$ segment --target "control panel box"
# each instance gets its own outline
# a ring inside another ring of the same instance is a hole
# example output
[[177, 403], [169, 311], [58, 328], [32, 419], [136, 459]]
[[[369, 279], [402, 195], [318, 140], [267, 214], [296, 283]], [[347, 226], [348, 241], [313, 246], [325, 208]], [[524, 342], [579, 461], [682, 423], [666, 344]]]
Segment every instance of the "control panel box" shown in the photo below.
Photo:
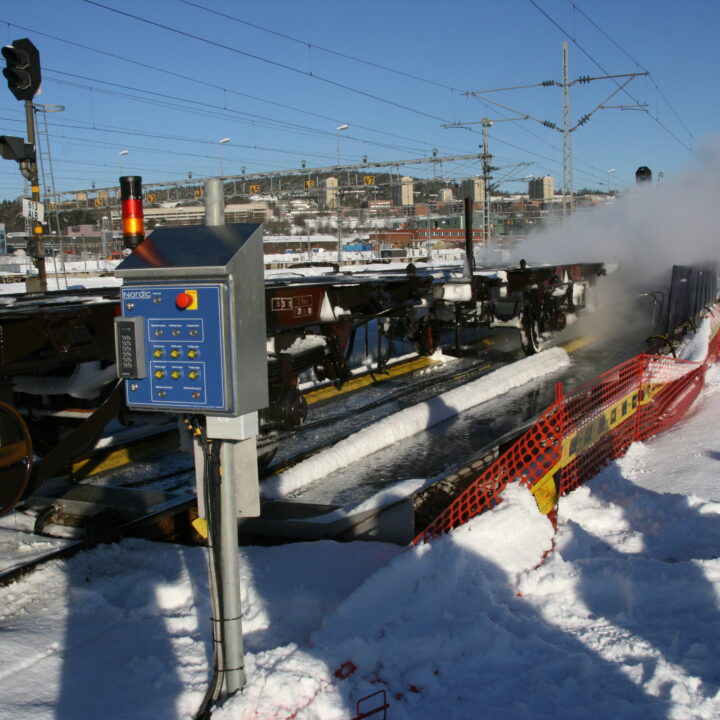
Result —
[[153, 232], [118, 268], [116, 274], [124, 278], [121, 294], [121, 316], [116, 318], [116, 351], [118, 374], [125, 382], [127, 406], [134, 409], [230, 416], [253, 412], [267, 405], [267, 370], [262, 251], [262, 236], [256, 233], [228, 232], [237, 225], [218, 228], [201, 227], [171, 228]]
[[227, 412], [233, 409], [227, 386], [227, 362], [230, 351], [223, 330], [229, 324], [226, 317], [227, 289], [222, 284], [192, 286], [170, 284], [131, 286], [121, 289], [123, 317], [116, 319], [118, 376], [127, 380], [127, 404], [138, 406], [212, 410]]

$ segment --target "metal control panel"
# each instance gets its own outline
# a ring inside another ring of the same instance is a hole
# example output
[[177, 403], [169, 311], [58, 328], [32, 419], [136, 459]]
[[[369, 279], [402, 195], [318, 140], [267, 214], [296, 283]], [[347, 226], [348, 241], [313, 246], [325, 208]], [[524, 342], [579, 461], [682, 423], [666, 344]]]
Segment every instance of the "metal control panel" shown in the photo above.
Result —
[[118, 328], [118, 374], [129, 381], [126, 388], [129, 405], [141, 406], [226, 411], [231, 410], [232, 398], [228, 397], [226, 360], [228, 354], [223, 331], [228, 322], [225, 311], [227, 288], [221, 284], [193, 286], [171, 284], [152, 286], [131, 286], [121, 291], [123, 317], [116, 320]]
[[262, 235], [255, 232], [256, 225], [238, 226], [169, 228], [156, 231], [142, 242], [115, 272], [125, 280], [121, 291], [121, 316], [116, 319], [116, 351], [118, 376], [125, 380], [127, 406], [131, 408], [232, 416], [256, 411], [267, 404], [266, 336], [262, 252]]

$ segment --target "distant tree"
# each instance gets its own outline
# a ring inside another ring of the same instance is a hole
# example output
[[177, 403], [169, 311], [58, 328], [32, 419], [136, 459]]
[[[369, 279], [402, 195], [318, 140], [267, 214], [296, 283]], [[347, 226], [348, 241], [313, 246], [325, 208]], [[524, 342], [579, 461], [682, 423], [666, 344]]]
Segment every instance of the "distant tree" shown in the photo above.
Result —
[[18, 201], [5, 201], [0, 202], [0, 223], [5, 223], [7, 232], [19, 232], [24, 230], [24, 219], [22, 216], [21, 203]]
[[75, 209], [61, 210], [59, 216], [62, 230], [64, 231], [67, 226], [73, 226], [86, 224], [89, 225], [97, 225], [99, 220], [95, 210], [79, 208]]

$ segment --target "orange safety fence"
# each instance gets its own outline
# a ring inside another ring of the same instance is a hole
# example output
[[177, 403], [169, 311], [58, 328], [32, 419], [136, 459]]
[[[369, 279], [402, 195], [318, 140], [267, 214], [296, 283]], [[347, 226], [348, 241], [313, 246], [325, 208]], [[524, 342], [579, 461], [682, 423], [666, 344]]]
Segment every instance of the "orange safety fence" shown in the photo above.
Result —
[[530, 488], [542, 513], [552, 514], [560, 498], [591, 478], [607, 463], [622, 456], [632, 442], [644, 440], [670, 427], [683, 417], [703, 387], [706, 369], [717, 361], [720, 347], [720, 305], [709, 312], [710, 340], [706, 359], [702, 362], [693, 362], [670, 357], [642, 354], [617, 366], [575, 389], [571, 394], [565, 395], [561, 383], [557, 383], [555, 401], [523, 435], [502, 455], [498, 458], [441, 514], [414, 540], [414, 544], [427, 541], [463, 524], [472, 518], [498, 504], [505, 486], [510, 482], [519, 481]]

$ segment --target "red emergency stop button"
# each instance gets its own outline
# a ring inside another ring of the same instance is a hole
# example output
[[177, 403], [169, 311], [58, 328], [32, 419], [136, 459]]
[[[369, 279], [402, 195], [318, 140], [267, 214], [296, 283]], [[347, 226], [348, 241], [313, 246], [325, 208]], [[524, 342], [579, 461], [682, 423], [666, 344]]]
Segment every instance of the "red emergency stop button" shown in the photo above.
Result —
[[192, 294], [185, 292], [180, 292], [176, 297], [176, 305], [178, 309], [183, 310], [189, 308], [196, 301]]

